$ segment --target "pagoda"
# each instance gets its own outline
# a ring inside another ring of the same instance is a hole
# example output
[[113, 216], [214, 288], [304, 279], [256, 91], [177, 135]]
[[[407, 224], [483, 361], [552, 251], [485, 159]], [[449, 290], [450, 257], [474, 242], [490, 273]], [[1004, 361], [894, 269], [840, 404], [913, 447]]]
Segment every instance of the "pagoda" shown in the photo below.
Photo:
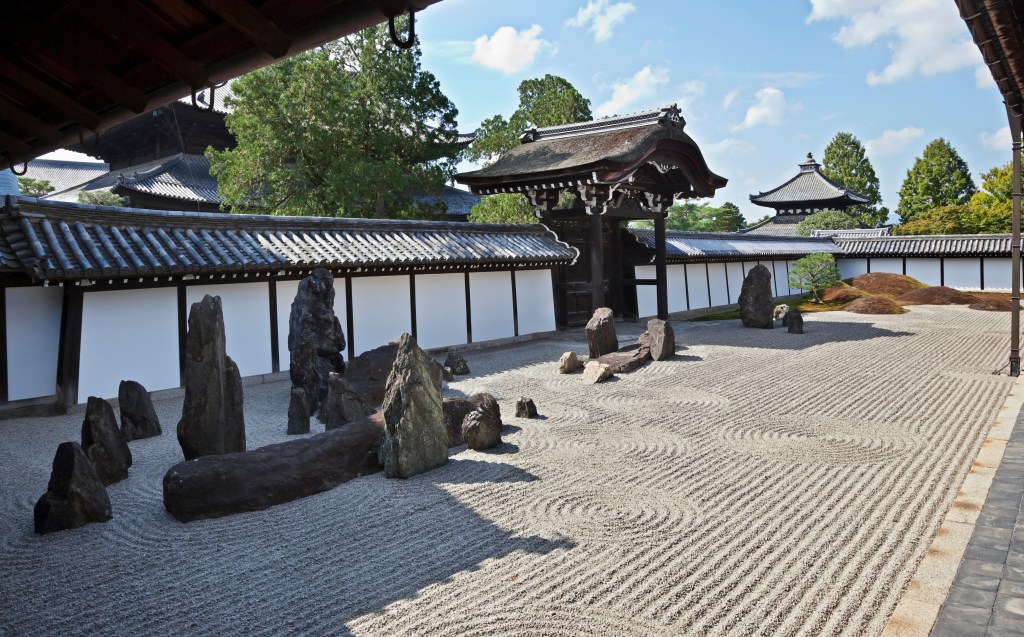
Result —
[[843, 210], [851, 206], [869, 204], [869, 198], [859, 193], [846, 189], [840, 184], [821, 173], [821, 165], [815, 161], [811, 153], [808, 153], [805, 161], [799, 164], [799, 173], [779, 187], [749, 197], [750, 201], [756, 205], [773, 208], [776, 216], [740, 232], [755, 234], [781, 236], [796, 236], [796, 225], [813, 213], [829, 209]]

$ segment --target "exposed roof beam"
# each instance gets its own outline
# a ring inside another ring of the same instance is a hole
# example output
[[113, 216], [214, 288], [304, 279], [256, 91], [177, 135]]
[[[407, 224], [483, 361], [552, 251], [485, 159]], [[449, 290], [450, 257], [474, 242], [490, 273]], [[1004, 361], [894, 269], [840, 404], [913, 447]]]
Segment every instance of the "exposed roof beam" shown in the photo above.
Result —
[[45, 141], [55, 144], [59, 142], [61, 135], [59, 131], [13, 104], [6, 99], [0, 98], [0, 117]]
[[281, 58], [287, 53], [291, 45], [291, 39], [272, 21], [264, 15], [261, 11], [245, 0], [201, 0], [202, 4], [216, 13], [253, 43], [275, 58]]
[[6, 60], [0, 58], [0, 74], [43, 98], [71, 119], [80, 122], [91, 129], [96, 129], [99, 125], [101, 119], [98, 115], [75, 100]]

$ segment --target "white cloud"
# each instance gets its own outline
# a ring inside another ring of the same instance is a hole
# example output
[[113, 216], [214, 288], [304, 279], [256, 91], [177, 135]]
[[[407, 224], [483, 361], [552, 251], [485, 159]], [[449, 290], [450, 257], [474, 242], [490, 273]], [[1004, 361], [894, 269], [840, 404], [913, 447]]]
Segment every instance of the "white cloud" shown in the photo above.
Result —
[[780, 124], [788, 111], [799, 110], [802, 106], [798, 103], [788, 103], [782, 91], [774, 87], [765, 87], [755, 93], [755, 104], [749, 107], [743, 121], [733, 127], [734, 131], [752, 128], [758, 126], [774, 126]]
[[923, 135], [924, 131], [920, 128], [909, 126], [898, 130], [888, 129], [884, 130], [880, 136], [865, 142], [865, 153], [872, 156], [895, 155], [904, 151], [910, 143]]
[[706, 84], [698, 80], [688, 80], [679, 87], [679, 96], [675, 101], [685, 118], [693, 107], [694, 102], [706, 93]]
[[639, 101], [652, 99], [660, 87], [668, 83], [669, 79], [669, 72], [666, 68], [647, 65], [628, 79], [616, 82], [612, 86], [612, 95], [609, 100], [599, 105], [595, 110], [595, 114], [603, 117], [623, 113], [627, 107]]
[[727, 110], [734, 104], [740, 93], [739, 89], [734, 89], [725, 95], [722, 102], [722, 110]]
[[987, 133], [981, 133], [980, 138], [982, 143], [985, 148], [995, 151], [1008, 151], [1011, 146], [1012, 138], [1009, 126], [1005, 126], [991, 134]]
[[879, 41], [887, 42], [891, 55], [889, 64], [879, 72], [869, 71], [866, 80], [869, 85], [887, 84], [917, 75], [930, 76], [978, 64], [982, 57], [970, 37], [954, 3], [947, 0], [920, 0], [895, 2], [884, 0], [811, 0], [812, 10], [806, 22], [835, 19], [849, 21], [834, 34], [833, 39], [845, 49], [866, 46]]
[[518, 72], [531, 64], [542, 47], [552, 45], [548, 42], [539, 38], [542, 28], [536, 24], [527, 29], [519, 31], [510, 26], [503, 26], [497, 29], [492, 36], [481, 36], [473, 42], [472, 60], [488, 68], [499, 70], [507, 74]]
[[984, 65], [976, 67], [975, 72], [976, 87], [980, 89], [991, 88], [995, 88], [996, 84], [988, 67]]
[[756, 146], [748, 142], [733, 138], [728, 138], [716, 143], [703, 145], [702, 148], [707, 155], [716, 157], [729, 156], [737, 156], [749, 154], [756, 150]]
[[595, 42], [606, 42], [613, 36], [614, 29], [617, 25], [622, 24], [627, 16], [635, 11], [635, 6], [629, 2], [618, 2], [610, 4], [607, 0], [588, 0], [587, 5], [579, 9], [575, 17], [567, 21], [567, 25], [578, 27], [588, 27], [593, 34]]

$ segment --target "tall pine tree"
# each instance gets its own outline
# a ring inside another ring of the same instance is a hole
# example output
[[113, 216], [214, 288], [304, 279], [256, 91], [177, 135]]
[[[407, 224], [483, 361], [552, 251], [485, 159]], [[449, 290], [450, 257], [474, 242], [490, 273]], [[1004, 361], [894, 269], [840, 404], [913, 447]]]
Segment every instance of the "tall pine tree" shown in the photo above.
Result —
[[939, 138], [931, 142], [926, 146], [922, 157], [917, 158], [907, 173], [899, 192], [900, 202], [896, 211], [902, 223], [906, 223], [922, 213], [938, 207], [967, 204], [977, 190], [966, 163], [957, 152], [946, 140]]
[[847, 208], [845, 212], [853, 216], [868, 227], [878, 227], [885, 223], [889, 213], [888, 209], [882, 206], [878, 178], [860, 140], [849, 132], [838, 132], [825, 149], [822, 168], [823, 174], [842, 185], [846, 189], [868, 197], [870, 203]]

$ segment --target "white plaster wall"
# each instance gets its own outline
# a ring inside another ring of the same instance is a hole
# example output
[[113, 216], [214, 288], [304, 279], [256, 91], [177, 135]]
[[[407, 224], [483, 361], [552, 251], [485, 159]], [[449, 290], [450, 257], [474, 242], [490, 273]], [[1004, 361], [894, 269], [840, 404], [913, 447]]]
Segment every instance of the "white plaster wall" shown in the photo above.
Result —
[[409, 277], [405, 275], [388, 276], [354, 277], [352, 281], [353, 334], [347, 336], [353, 339], [353, 350], [357, 355], [399, 338], [402, 333], [411, 333], [411, 315]]
[[[648, 317], [657, 315], [657, 309], [656, 286], [652, 285], [637, 285], [638, 313], [640, 317]], [[643, 279], [654, 279], [656, 274], [654, 265], [649, 266], [635, 266], [635, 275], [638, 280]], [[672, 307], [673, 290], [670, 286], [669, 293], [670, 307]], [[685, 296], [683, 302], [683, 309], [685, 309]]]
[[944, 263], [944, 286], [960, 289], [979, 290], [981, 285], [980, 276], [980, 258], [945, 258]]
[[871, 273], [880, 272], [896, 274], [903, 274], [903, 258], [872, 258], [870, 263]]
[[728, 274], [729, 300], [730, 304], [738, 303], [738, 299], [741, 289], [743, 280], [745, 275], [745, 271], [741, 262], [727, 262], [726, 266]]
[[840, 278], [845, 279], [851, 278], [867, 272], [867, 261], [863, 258], [841, 258], [837, 260], [840, 274]]
[[179, 387], [180, 377], [177, 289], [173, 288], [151, 288], [134, 290], [86, 292], [83, 297], [83, 314], [77, 402], [84, 402], [90, 396], [116, 398], [120, 380], [135, 380], [151, 391]]
[[789, 294], [788, 287], [788, 279], [785, 261], [772, 261], [769, 266], [772, 272], [773, 278], [773, 296], [784, 296]]
[[480, 272], [470, 274], [470, 298], [472, 325], [472, 339], [476, 342], [514, 336], [514, 326], [512, 306], [511, 279], [511, 272]]
[[[277, 314], [278, 352], [281, 370], [287, 370], [290, 365], [290, 354], [288, 346], [289, 322], [291, 307], [297, 293], [299, 280], [281, 281], [276, 282], [277, 298]], [[342, 326], [345, 330], [344, 316], [340, 315]], [[340, 293], [344, 294], [343, 280]], [[336, 282], [336, 293], [338, 291]]]
[[[687, 300], [687, 278], [685, 264], [671, 264], [666, 266], [666, 274], [668, 305], [668, 312], [674, 312], [684, 311], [688, 309]], [[648, 289], [654, 299], [654, 309], [650, 315], [657, 315], [657, 285], [643, 286]], [[656, 275], [656, 267], [651, 267], [650, 278], [654, 279]]]
[[553, 298], [552, 277], [550, 270], [528, 270], [515, 272], [518, 310], [519, 335], [554, 331], [556, 328]]
[[466, 343], [467, 337], [465, 302], [465, 282], [463, 273], [420, 275], [415, 276], [417, 341], [422, 348], [433, 348]]
[[6, 308], [8, 396], [10, 400], [50, 396], [55, 394], [62, 308], [62, 287], [19, 287], [4, 289]]
[[916, 279], [928, 285], [937, 286], [941, 284], [940, 260], [937, 258], [907, 258], [906, 263], [906, 275]]
[[710, 301], [712, 306], [718, 306], [727, 305], [730, 303], [727, 292], [726, 277], [726, 264], [720, 263], [708, 263], [708, 271], [711, 286], [710, 293]]
[[1010, 291], [1012, 288], [1012, 263], [1010, 258], [984, 258], [984, 289], [995, 291]]
[[687, 274], [689, 285], [689, 289], [690, 309], [700, 309], [710, 307], [708, 283], [708, 273], [703, 263], [686, 264]]
[[237, 365], [242, 376], [272, 373], [272, 362], [270, 340], [269, 285], [263, 282], [209, 285], [194, 285], [186, 288], [186, 301], [189, 313], [193, 304], [201, 301], [205, 295], [220, 296], [224, 318], [227, 353]]

